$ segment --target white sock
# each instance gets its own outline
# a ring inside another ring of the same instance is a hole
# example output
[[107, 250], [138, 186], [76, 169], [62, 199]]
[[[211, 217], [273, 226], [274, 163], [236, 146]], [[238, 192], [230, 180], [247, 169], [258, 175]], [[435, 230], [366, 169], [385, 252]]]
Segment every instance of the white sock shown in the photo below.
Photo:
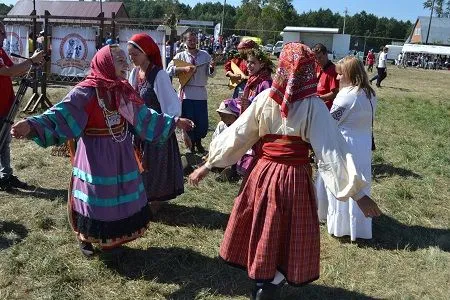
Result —
[[281, 283], [285, 278], [279, 271], [276, 271], [276, 273], [274, 279], [271, 283], [272, 284], [277, 285]]

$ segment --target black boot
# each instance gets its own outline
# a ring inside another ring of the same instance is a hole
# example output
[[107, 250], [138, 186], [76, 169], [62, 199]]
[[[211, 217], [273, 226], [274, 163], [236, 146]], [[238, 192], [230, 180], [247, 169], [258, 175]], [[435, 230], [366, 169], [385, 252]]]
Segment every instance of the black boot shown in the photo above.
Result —
[[79, 247], [82, 254], [87, 257], [92, 257], [94, 254], [94, 248], [92, 244], [87, 242], [79, 241]]
[[195, 144], [197, 149], [199, 153], [203, 154], [207, 152], [206, 151], [202, 144], [201, 145], [201, 141], [200, 139], [196, 141]]
[[277, 288], [279, 286], [269, 283], [265, 283], [261, 286], [255, 285], [252, 289], [250, 297], [251, 300], [277, 300], [276, 296]]

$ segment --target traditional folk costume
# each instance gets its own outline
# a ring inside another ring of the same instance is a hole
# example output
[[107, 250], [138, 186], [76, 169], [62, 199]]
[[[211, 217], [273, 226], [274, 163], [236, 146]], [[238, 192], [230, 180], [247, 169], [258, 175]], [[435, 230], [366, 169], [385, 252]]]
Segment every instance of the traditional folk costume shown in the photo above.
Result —
[[91, 63], [91, 74], [79, 84], [60, 102], [39, 116], [27, 118], [34, 134], [33, 140], [39, 145], [43, 147], [62, 143], [70, 139], [76, 139], [76, 150], [73, 160], [73, 167], [69, 197], [69, 220], [79, 240], [86, 243], [98, 243], [102, 249], [112, 248], [135, 239], [143, 234], [148, 226], [150, 215], [147, 199], [135, 156], [132, 141], [131, 132], [148, 141], [165, 142], [173, 132], [175, 128], [174, 118], [148, 109], [126, 80], [121, 80], [116, 77], [113, 59], [110, 50], [110, 46], [105, 46], [97, 52]]
[[[142, 162], [144, 170], [142, 174], [145, 190], [149, 201], [163, 201], [173, 199], [184, 192], [184, 186], [183, 171], [178, 144], [175, 133], [172, 133], [165, 144], [159, 145], [136, 138], [135, 145], [142, 154]], [[181, 102], [173, 88], [169, 78], [162, 65], [160, 52], [158, 47], [151, 37], [145, 34], [135, 34], [128, 43], [133, 44], [149, 57], [151, 62], [144, 79], [140, 79], [138, 75], [140, 69], [137, 67], [132, 70], [129, 79], [130, 84], [136, 89], [147, 106], [157, 112], [173, 116], [181, 116]]]
[[[350, 152], [353, 156], [354, 160], [362, 174], [365, 180], [369, 183], [363, 190], [366, 195], [370, 195], [371, 186], [372, 132], [372, 122], [377, 100], [374, 95], [370, 100], [362, 89], [358, 90], [357, 87], [346, 87], [341, 89], [334, 101], [333, 107], [330, 112], [333, 118], [337, 120], [339, 128], [349, 147]], [[354, 241], [358, 238], [372, 239], [372, 218], [366, 218], [356, 202], [352, 199], [346, 202], [338, 201], [329, 190], [327, 190], [328, 210], [327, 220], [328, 232], [333, 235], [340, 237], [347, 235]]]
[[263, 91], [256, 97], [254, 102], [233, 124], [211, 142], [209, 156], [205, 166], [208, 168], [232, 165], [257, 141], [261, 142], [261, 150], [249, 175], [243, 183], [234, 205], [220, 249], [220, 256], [228, 263], [246, 269], [250, 278], [260, 282], [271, 282], [279, 270], [291, 285], [300, 285], [316, 280], [319, 276], [319, 230], [316, 206], [311, 178], [311, 169], [308, 156], [308, 150], [311, 144], [319, 161], [319, 168], [329, 189], [339, 200], [352, 196], [359, 200], [363, 195], [362, 188], [367, 184], [356, 170], [353, 160], [342, 137], [322, 100], [315, 96], [317, 83], [314, 66], [315, 58], [311, 50], [302, 44], [290, 43], [284, 47], [280, 57], [280, 63], [271, 89]]
[[[241, 99], [228, 99], [230, 106], [237, 106], [241, 113], [250, 105], [258, 94], [265, 90], [270, 88], [272, 84], [271, 70], [267, 69], [262, 69], [256, 74], [250, 76], [244, 88], [244, 91], [242, 97], [248, 103], [241, 103]], [[247, 175], [247, 172], [251, 165], [255, 156], [255, 152], [258, 151], [258, 145], [255, 146], [248, 150], [238, 162], [236, 165], [236, 169], [239, 175], [243, 176]]]
[[[202, 149], [201, 140], [206, 137], [208, 129], [208, 122], [207, 91], [206, 86], [208, 78], [214, 76], [214, 69], [208, 66], [212, 59], [210, 55], [205, 50], [198, 50], [197, 55], [192, 55], [187, 49], [185, 51], [178, 53], [174, 56], [174, 59], [178, 59], [189, 63], [198, 66], [195, 72], [187, 84], [179, 91], [180, 97], [182, 100], [182, 117], [190, 119], [195, 123], [195, 127], [187, 133], [194, 145], [200, 145]], [[167, 73], [171, 76], [175, 76], [176, 68], [172, 60], [167, 68]]]
[[[230, 59], [225, 63], [224, 67], [226, 75], [229, 72], [233, 73], [231, 65], [232, 62], [241, 70], [244, 75], [248, 76], [247, 61], [245, 56], [242, 58], [239, 52], [236, 57]], [[258, 49], [258, 45], [252, 40], [248, 39], [240, 42], [237, 47], [238, 50], [243, 51], [254, 49]], [[245, 86], [246, 86], [247, 80], [242, 80], [235, 88], [233, 92], [232, 98], [236, 98], [240, 95], [238, 94], [243, 91]]]

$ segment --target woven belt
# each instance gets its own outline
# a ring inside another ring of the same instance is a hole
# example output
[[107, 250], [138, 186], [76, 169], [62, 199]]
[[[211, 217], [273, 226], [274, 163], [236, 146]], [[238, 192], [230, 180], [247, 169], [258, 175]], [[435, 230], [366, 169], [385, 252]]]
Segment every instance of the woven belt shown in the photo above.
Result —
[[124, 129], [125, 128], [124, 123], [119, 124], [119, 125], [111, 127], [111, 131], [110, 130], [109, 128], [86, 128], [84, 132], [86, 134], [84, 135], [93, 136], [110, 136], [112, 135], [111, 132], [112, 131], [113, 134], [119, 134], [123, 133]]

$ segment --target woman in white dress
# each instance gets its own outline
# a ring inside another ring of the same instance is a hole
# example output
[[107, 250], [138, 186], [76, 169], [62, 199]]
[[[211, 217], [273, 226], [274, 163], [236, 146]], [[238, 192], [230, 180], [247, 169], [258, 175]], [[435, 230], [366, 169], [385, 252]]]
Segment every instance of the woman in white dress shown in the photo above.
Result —
[[[336, 65], [336, 69], [340, 83], [340, 90], [336, 98], [330, 111], [333, 118], [338, 121], [338, 126], [344, 138], [347, 142], [355, 163], [367, 182], [369, 183], [365, 188], [365, 194], [370, 196], [371, 184], [372, 133], [373, 119], [377, 101], [374, 91], [369, 84], [367, 75], [361, 62], [356, 57], [346, 57]], [[327, 189], [328, 205], [327, 225], [329, 233], [338, 237], [349, 236], [353, 242], [358, 238], [368, 239], [372, 239], [372, 219], [365, 217], [361, 210], [353, 199], [346, 202], [339, 201]]]

